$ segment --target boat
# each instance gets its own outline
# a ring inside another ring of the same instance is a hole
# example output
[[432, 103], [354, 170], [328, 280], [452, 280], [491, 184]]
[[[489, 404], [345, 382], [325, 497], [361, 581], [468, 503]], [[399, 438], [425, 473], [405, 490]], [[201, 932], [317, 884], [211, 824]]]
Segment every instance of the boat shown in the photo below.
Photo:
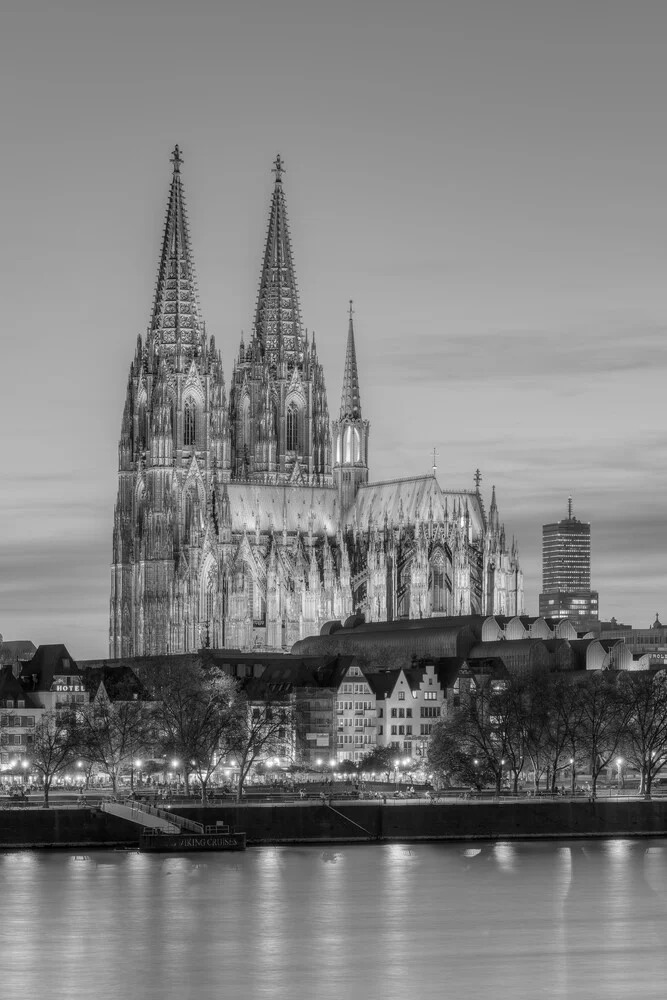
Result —
[[240, 851], [246, 849], [246, 834], [237, 832], [224, 823], [218, 822], [213, 826], [206, 826], [202, 832], [184, 829], [177, 833], [153, 829], [149, 831], [140, 833], [139, 844], [140, 852], [176, 853], [196, 851]]

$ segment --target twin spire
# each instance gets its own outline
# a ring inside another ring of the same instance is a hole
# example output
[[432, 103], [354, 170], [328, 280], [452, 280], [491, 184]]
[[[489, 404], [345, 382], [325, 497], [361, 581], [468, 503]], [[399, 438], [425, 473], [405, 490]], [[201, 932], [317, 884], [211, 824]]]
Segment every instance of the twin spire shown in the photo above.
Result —
[[[173, 168], [150, 329], [155, 345], [176, 351], [177, 344], [185, 354], [195, 354], [204, 346], [205, 332], [200, 307], [180, 168], [183, 162], [180, 148], [176, 144], [171, 157]], [[273, 367], [284, 360], [288, 367], [303, 366], [305, 344], [283, 185], [284, 163], [278, 153], [271, 169], [275, 176], [263, 263], [258, 293], [253, 338], [258, 340], [265, 360]], [[360, 392], [354, 338], [352, 301], [350, 301], [348, 333], [340, 417], [354, 419], [361, 418]]]
[[283, 360], [290, 367], [303, 365], [304, 341], [299, 300], [292, 254], [291, 243], [282, 179], [285, 169], [283, 161], [278, 153], [273, 166], [275, 177], [263, 264], [257, 300], [254, 333], [254, 337], [259, 340], [264, 357], [272, 368]]
[[190, 245], [190, 238], [180, 168], [183, 161], [178, 144], [173, 151], [171, 159], [173, 170], [150, 328], [150, 336], [162, 347], [177, 349], [178, 344], [186, 354], [197, 354], [204, 341], [204, 326], [201, 316], [194, 265]]

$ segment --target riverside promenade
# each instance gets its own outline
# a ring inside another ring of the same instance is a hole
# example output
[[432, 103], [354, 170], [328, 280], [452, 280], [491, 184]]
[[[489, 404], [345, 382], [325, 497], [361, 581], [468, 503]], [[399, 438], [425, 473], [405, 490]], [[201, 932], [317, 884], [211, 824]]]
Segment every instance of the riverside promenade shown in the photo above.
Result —
[[[579, 837], [667, 836], [667, 799], [661, 797], [647, 801], [640, 798], [635, 794], [604, 795], [592, 802], [586, 797], [495, 797], [476, 796], [469, 799], [446, 797], [434, 800], [408, 798], [352, 799], [335, 796], [292, 801], [214, 802], [203, 806], [190, 800], [175, 800], [163, 806], [194, 822], [208, 825], [219, 821], [247, 834], [247, 845], [310, 844], [533, 839], [557, 839]], [[138, 838], [137, 826], [128, 819], [102, 811], [100, 796], [84, 804], [53, 802], [48, 810], [38, 804], [0, 809], [0, 848], [107, 847], [137, 847]]]

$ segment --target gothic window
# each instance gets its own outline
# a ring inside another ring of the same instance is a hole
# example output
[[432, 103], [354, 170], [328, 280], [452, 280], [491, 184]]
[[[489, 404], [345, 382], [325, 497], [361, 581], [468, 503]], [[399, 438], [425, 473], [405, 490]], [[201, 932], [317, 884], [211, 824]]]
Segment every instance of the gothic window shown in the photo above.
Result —
[[298, 451], [298, 410], [294, 404], [290, 404], [287, 409], [286, 430], [286, 451]]
[[354, 444], [354, 461], [359, 462], [361, 457], [360, 452], [360, 436], [358, 428], [355, 427], [353, 432]]
[[211, 576], [209, 576], [207, 582], [205, 594], [205, 620], [208, 622], [212, 622], [214, 617], [215, 595], [214, 581]]
[[445, 611], [445, 577], [442, 563], [439, 561], [432, 565], [431, 580], [432, 611], [439, 612]]
[[196, 413], [194, 401], [191, 398], [186, 401], [184, 409], [184, 447], [194, 446], [196, 442]]
[[345, 430], [344, 435], [344, 454], [343, 459], [345, 463], [352, 463], [352, 428], [348, 426]]
[[241, 430], [242, 432], [242, 445], [247, 448], [250, 448], [251, 441], [250, 438], [250, 398], [246, 395], [243, 400], [241, 408], [242, 424]]

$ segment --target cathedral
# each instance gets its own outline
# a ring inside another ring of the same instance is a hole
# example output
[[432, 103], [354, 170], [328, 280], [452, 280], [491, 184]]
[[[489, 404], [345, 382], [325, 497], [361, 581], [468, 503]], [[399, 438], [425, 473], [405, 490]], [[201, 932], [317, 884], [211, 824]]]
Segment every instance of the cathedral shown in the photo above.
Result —
[[330, 622], [359, 614], [369, 621], [475, 614], [512, 616], [523, 613], [523, 584], [516, 543], [508, 546], [493, 492], [487, 515], [476, 472], [472, 490], [443, 490], [434, 475], [369, 483], [369, 422], [362, 417], [352, 304], [349, 308], [340, 411], [330, 420], [324, 374], [314, 339], [302, 324], [283, 183], [284, 166], [278, 155], [254, 323], [247, 345], [242, 338], [227, 393], [221, 356], [202, 319], [185, 205], [180, 152], [176, 146], [152, 315], [145, 338], [139, 337], [129, 374], [119, 445], [118, 492], [114, 515], [110, 611], [110, 657], [120, 657], [192, 651], [202, 647], [285, 650]]

